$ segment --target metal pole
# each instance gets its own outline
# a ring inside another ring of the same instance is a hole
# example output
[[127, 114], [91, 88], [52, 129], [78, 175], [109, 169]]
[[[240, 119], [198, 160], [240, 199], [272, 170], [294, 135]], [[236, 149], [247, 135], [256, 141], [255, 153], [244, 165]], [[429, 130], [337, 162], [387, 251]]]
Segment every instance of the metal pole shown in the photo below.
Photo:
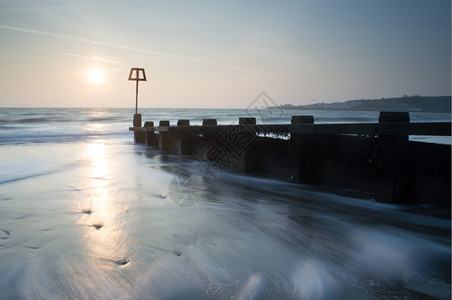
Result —
[[[128, 80], [132, 80], [136, 81], [136, 105], [135, 114], [138, 114], [138, 87], [139, 81], [146, 81], [146, 77], [145, 72], [143, 68], [131, 68]], [[140, 70], [143, 74], [143, 78], [140, 78]], [[135, 78], [132, 76], [134, 75], [133, 72], [135, 72]]]
[[[135, 114], [137, 114], [138, 98], [138, 82], [140, 81], [136, 80], [136, 109]], [[138, 75], [139, 75], [137, 70], [137, 77], [138, 79]]]

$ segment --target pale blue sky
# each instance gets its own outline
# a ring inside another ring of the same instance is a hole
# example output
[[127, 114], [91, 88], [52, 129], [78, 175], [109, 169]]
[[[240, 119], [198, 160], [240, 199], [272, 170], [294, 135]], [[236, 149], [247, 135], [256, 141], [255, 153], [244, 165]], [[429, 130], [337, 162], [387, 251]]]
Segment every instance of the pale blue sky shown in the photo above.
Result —
[[[129, 1], [56, 0], [52, 1], [20, 0], [0, 0], [0, 106], [90, 106], [133, 107], [135, 86], [126, 79], [131, 67], [144, 67], [149, 81], [140, 84], [140, 107], [220, 107], [245, 108], [264, 90], [277, 103], [303, 104], [365, 98], [395, 97], [405, 95], [451, 95], [451, 6], [449, 0], [321, 0], [287, 1]], [[89, 81], [85, 73], [94, 68], [100, 69], [105, 76], [98, 85]]]

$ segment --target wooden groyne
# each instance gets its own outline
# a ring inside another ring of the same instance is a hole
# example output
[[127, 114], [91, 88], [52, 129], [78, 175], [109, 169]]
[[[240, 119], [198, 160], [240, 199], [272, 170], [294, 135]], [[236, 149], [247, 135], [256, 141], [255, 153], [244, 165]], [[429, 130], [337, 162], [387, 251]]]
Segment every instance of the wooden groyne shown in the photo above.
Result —
[[451, 136], [451, 122], [411, 123], [408, 112], [381, 112], [378, 123], [327, 124], [315, 124], [313, 116], [292, 116], [290, 124], [256, 124], [256, 118], [239, 118], [239, 125], [219, 125], [215, 119], [204, 119], [202, 125], [192, 127], [189, 120], [180, 120], [172, 127], [169, 121], [160, 121], [158, 125], [150, 122], [141, 123], [141, 115], [135, 113], [133, 126], [128, 129], [134, 132], [135, 142], [158, 148], [163, 151], [181, 155], [189, 155], [199, 160], [211, 162], [209, 167], [234, 170], [261, 176], [278, 177], [295, 183], [318, 184], [369, 193], [379, 202], [398, 203], [423, 203], [450, 208], [451, 198], [451, 145], [438, 144], [409, 141], [408, 136], [416, 135]]

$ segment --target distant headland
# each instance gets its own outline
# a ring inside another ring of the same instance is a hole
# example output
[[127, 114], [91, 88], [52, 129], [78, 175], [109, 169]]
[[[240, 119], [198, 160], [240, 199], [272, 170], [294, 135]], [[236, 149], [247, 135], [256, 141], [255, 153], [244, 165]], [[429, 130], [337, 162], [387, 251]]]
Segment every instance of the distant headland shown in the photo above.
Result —
[[306, 105], [298, 105], [286, 104], [278, 106], [279, 107], [286, 110], [334, 110], [371, 111], [387, 111], [428, 112], [451, 112], [451, 96], [421, 96], [417, 95], [413, 96], [406, 96], [394, 98], [368, 99], [351, 100], [343, 102], [323, 103], [318, 103]]

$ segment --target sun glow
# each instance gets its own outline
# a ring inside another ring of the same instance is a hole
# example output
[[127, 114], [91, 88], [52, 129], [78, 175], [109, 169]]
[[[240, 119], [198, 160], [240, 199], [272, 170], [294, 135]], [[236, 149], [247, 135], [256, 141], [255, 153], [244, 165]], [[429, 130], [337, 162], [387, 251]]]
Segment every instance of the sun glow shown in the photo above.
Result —
[[87, 72], [87, 76], [90, 81], [94, 84], [98, 84], [102, 82], [104, 78], [104, 74], [103, 74], [102, 70], [95, 68], [96, 69], [92, 69]]

